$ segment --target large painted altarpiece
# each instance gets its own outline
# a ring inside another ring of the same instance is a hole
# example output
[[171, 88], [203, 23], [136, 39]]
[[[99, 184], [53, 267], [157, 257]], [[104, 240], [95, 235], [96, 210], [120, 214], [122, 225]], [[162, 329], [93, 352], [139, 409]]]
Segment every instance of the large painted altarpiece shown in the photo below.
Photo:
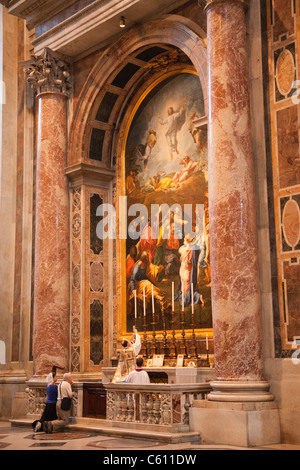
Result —
[[177, 71], [163, 77], [145, 93], [133, 113], [129, 123], [124, 154], [123, 176], [127, 208], [127, 238], [123, 246], [126, 268], [126, 310], [123, 322], [123, 331], [131, 332], [134, 325], [141, 331], [146, 326], [151, 332], [153, 325], [156, 331], [184, 328], [191, 331], [191, 325], [202, 334], [212, 329], [209, 240], [207, 133], [206, 127], [199, 127], [194, 123], [205, 114], [202, 88], [198, 76], [188, 71]]

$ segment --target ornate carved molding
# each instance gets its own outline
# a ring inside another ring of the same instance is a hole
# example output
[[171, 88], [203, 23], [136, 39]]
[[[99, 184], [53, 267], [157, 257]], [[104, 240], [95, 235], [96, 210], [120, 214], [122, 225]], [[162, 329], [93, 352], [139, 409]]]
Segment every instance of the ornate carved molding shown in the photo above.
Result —
[[45, 48], [43, 53], [40, 56], [32, 55], [30, 60], [21, 63], [24, 69], [26, 80], [34, 90], [36, 90], [37, 94], [50, 91], [64, 94], [68, 96], [71, 87], [70, 78], [70, 65], [65, 56], [59, 54], [50, 50], [49, 48]]

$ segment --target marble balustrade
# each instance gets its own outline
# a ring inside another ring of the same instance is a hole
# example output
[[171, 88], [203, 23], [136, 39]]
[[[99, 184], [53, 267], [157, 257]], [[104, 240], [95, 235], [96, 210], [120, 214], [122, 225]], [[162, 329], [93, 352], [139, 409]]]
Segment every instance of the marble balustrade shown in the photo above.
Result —
[[[47, 398], [46, 385], [45, 381], [39, 380], [34, 383], [29, 381], [25, 390], [27, 406], [27, 416], [33, 419], [38, 419], [42, 414], [44, 410]], [[82, 417], [82, 409], [83, 383], [76, 383], [72, 386], [73, 394], [71, 413], [72, 417]]]
[[189, 431], [189, 410], [195, 399], [200, 400], [204, 400], [211, 389], [208, 383], [186, 384], [177, 385], [171, 384], [159, 384], [141, 385], [121, 383], [117, 384], [110, 383], [104, 385], [107, 391], [106, 414], [106, 419], [111, 423], [115, 423], [119, 426], [123, 423], [139, 425], [144, 427], [148, 425], [155, 426], [159, 429], [173, 431]]

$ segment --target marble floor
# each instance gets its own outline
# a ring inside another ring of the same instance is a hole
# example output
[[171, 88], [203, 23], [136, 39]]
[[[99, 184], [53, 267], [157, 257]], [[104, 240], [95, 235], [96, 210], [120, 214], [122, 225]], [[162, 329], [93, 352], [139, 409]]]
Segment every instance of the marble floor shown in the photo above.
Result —
[[[31, 428], [22, 426], [11, 426], [10, 421], [0, 421], [0, 450], [74, 450], [99, 450], [103, 452], [97, 455], [97, 461], [100, 458], [104, 464], [116, 464], [127, 463], [117, 460], [130, 455], [141, 463], [158, 464], [176, 463], [180, 464], [184, 462], [184, 459], [191, 459], [199, 457], [199, 451], [204, 450], [251, 450], [245, 448], [225, 446], [217, 446], [194, 443], [168, 444], [163, 443], [152, 440], [115, 437], [107, 436], [91, 432], [68, 430], [51, 434], [41, 433], [34, 433]], [[266, 446], [253, 450], [300, 450], [300, 446], [295, 446], [282, 444]], [[155, 462], [153, 459], [159, 459]], [[106, 458], [111, 460], [105, 461]]]

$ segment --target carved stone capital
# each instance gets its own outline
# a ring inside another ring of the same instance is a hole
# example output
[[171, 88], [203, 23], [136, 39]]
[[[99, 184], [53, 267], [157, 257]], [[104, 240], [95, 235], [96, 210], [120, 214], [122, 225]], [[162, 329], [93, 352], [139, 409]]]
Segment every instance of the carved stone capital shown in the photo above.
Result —
[[212, 9], [218, 6], [223, 5], [230, 5], [230, 4], [234, 5], [238, 5], [242, 7], [247, 11], [248, 8], [251, 0], [206, 0], [206, 5], [205, 10], [207, 14], [211, 9]]
[[26, 80], [35, 91], [39, 94], [43, 92], [55, 92], [64, 94], [68, 96], [71, 88], [70, 79], [70, 65], [64, 56], [63, 56], [46, 48], [41, 56], [31, 55], [31, 59], [21, 63], [24, 69]]

